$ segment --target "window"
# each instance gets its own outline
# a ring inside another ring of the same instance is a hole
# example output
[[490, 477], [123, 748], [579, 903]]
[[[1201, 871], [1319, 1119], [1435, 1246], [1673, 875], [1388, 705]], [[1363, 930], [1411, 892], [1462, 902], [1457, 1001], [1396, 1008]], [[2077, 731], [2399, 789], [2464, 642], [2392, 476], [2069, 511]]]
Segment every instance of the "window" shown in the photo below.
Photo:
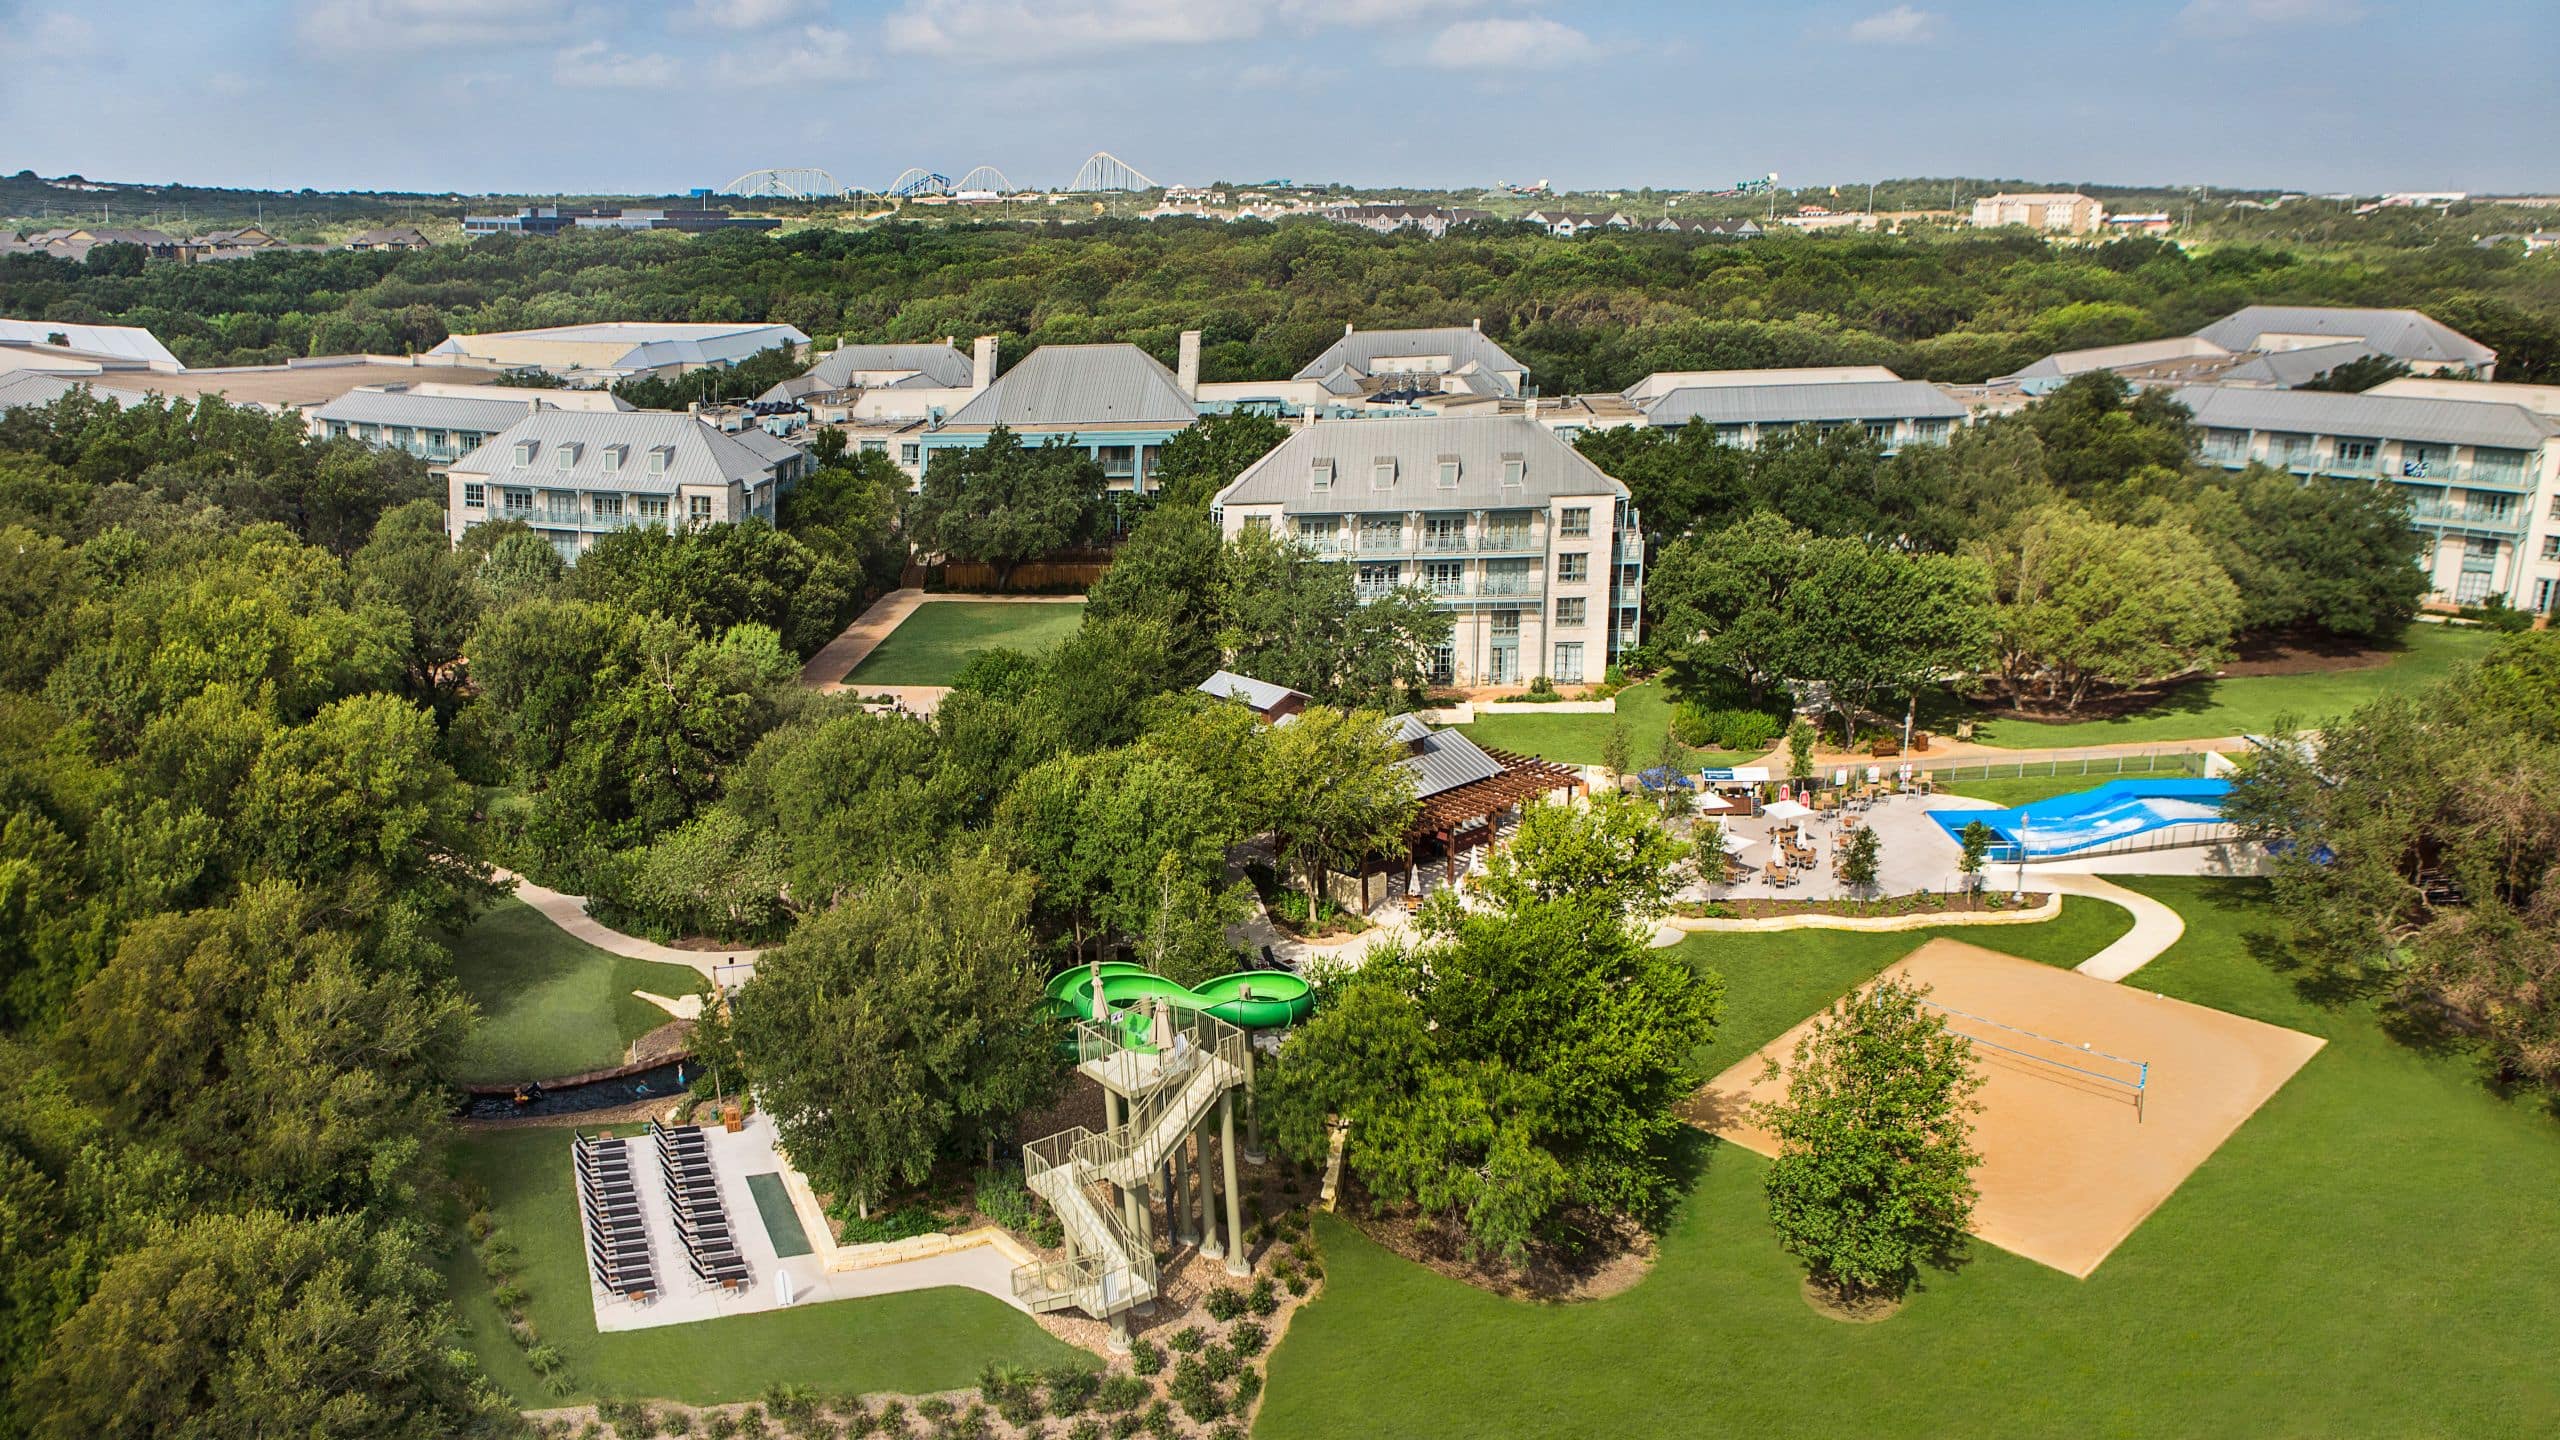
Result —
[[1397, 468], [1394, 458], [1390, 456], [1378, 456], [1373, 458], [1372, 475], [1372, 489], [1387, 489], [1392, 487], [1396, 480]]
[[888, 445], [887, 441], [880, 439], [865, 439], [859, 442], [859, 449], [861, 453], [870, 454], [886, 454]]
[[920, 447], [918, 443], [904, 442], [899, 447], [899, 462], [902, 466], [913, 468], [920, 465]]
[[1454, 684], [1454, 646], [1444, 641], [1432, 648], [1428, 663], [1428, 679], [1431, 684], [1445, 686]]
[[1896, 423], [1892, 421], [1877, 421], [1871, 420], [1864, 423], [1865, 434], [1880, 445], [1890, 446], [1895, 438]]
[[1338, 534], [1338, 522], [1334, 516], [1307, 517], [1302, 516], [1294, 519], [1292, 528], [1295, 539], [1305, 544], [1321, 549], [1332, 549]]
[[1538, 592], [1527, 561], [1487, 561], [1484, 568], [1483, 593], [1490, 595], [1532, 595]]
[[689, 522], [698, 524], [707, 523], [712, 519], [713, 509], [711, 497], [704, 495], [693, 495], [687, 497], [687, 517]]
[[1243, 518], [1241, 524], [1242, 532], [1267, 535], [1271, 532], [1271, 517], [1267, 515], [1251, 515]]
[[2541, 559], [2546, 560], [2560, 560], [2560, 535], [2553, 535], [2545, 538]]
[[515, 457], [514, 462], [517, 467], [531, 466], [539, 452], [539, 442], [530, 439], [517, 442], [514, 448]]
[[1443, 454], [1437, 457], [1437, 485], [1444, 489], [1454, 489], [1459, 485], [1461, 467], [1459, 457], [1453, 454]]
[[1584, 679], [1583, 661], [1584, 643], [1577, 641], [1559, 641], [1554, 646], [1554, 661], [1551, 671], [1552, 678], [1559, 683], [1579, 683]]
[[1433, 515], [1425, 518], [1424, 549], [1438, 552], [1458, 552], [1466, 549], [1465, 522], [1463, 516]]
[[651, 447], [648, 453], [647, 470], [650, 474], [664, 474], [671, 463], [673, 446], [662, 446]]
[[1380, 598], [1399, 587], [1402, 580], [1401, 566], [1394, 564], [1364, 564], [1359, 567], [1355, 591], [1360, 599]]
[[481, 482], [466, 482], [463, 487], [462, 504], [469, 509], [485, 509], [485, 484]]
[[2376, 469], [2379, 451], [2378, 443], [2372, 440], [2342, 439], [2335, 440], [2335, 468], [2350, 474], [2371, 474]]
[[1506, 487], [1519, 487], [1525, 483], [1525, 456], [1519, 452], [1505, 452], [1502, 457], [1501, 484]]
[[1561, 536], [1573, 538], [1588, 537], [1591, 532], [1591, 511], [1589, 507], [1567, 507], [1561, 511], [1559, 530]]
[[1377, 552], [1400, 551], [1403, 547], [1401, 522], [1397, 517], [1363, 517], [1360, 523], [1359, 546], [1362, 551]]
[[1310, 487], [1315, 490], [1328, 490], [1332, 487], [1335, 471], [1334, 461], [1327, 459], [1320, 459], [1313, 462], [1310, 468]]
[[1454, 561], [1436, 561], [1424, 565], [1423, 587], [1435, 595], [1457, 595], [1463, 593], [1463, 563]]
[[599, 522], [618, 523], [621, 518], [623, 509], [622, 496], [598, 494], [591, 498], [594, 518]]
[[1558, 555], [1556, 579], [1564, 583], [1579, 583], [1587, 581], [1589, 570], [1589, 558], [1586, 552], [1566, 552]]
[[643, 496], [635, 500], [637, 514], [641, 520], [663, 524], [668, 517], [669, 503], [665, 497]]
[[1579, 597], [1569, 597], [1556, 600], [1554, 623], [1558, 628], [1581, 628], [1587, 623], [1587, 599]]
[[603, 447], [600, 454], [602, 468], [608, 472], [619, 471], [627, 461], [629, 449], [628, 444], [614, 443]]
[[584, 447], [574, 441], [556, 446], [555, 451], [557, 468], [562, 471], [570, 470], [576, 465]]
[[1126, 479], [1134, 476], [1136, 463], [1136, 447], [1129, 445], [1105, 445], [1096, 448], [1096, 460], [1107, 478]]

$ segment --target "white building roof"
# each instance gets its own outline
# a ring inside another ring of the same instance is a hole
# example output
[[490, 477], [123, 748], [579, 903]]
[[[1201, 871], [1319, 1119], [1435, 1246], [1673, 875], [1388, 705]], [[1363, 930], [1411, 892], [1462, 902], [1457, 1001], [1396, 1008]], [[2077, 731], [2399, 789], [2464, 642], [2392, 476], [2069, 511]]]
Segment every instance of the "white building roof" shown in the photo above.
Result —
[[766, 324], [629, 322], [617, 321], [513, 331], [449, 336], [428, 354], [472, 357], [500, 365], [540, 364], [563, 369], [543, 356], [563, 354], [562, 346], [583, 350], [574, 368], [616, 371], [639, 371], [679, 365], [732, 364], [780, 344], [807, 345], [810, 338], [795, 326]]
[[2423, 376], [2405, 376], [2392, 379], [2363, 392], [2369, 396], [2452, 400], [2476, 403], [2505, 403], [2518, 405], [2545, 416], [2560, 418], [2560, 385], [2470, 381]]
[[60, 375], [32, 370], [0, 371], [0, 413], [14, 408], [46, 406], [76, 390], [89, 390], [98, 398], [123, 406], [131, 406], [147, 397], [94, 384], [86, 377]]
[[[759, 447], [708, 426], [689, 414], [658, 411], [584, 412], [545, 410], [522, 418], [451, 465], [452, 471], [487, 477], [495, 483], [540, 487], [674, 492], [679, 486], [755, 485], [771, 474], [774, 462]], [[536, 445], [528, 463], [518, 464], [517, 445], [528, 440]], [[652, 450], [666, 451], [664, 468], [652, 474], [648, 461]], [[565, 450], [572, 457], [564, 467], [560, 457]]]
[[928, 344], [845, 345], [823, 357], [803, 376], [823, 382], [817, 389], [844, 389], [855, 375], [905, 372], [915, 378], [891, 383], [911, 383], [940, 388], [965, 387], [972, 382], [972, 359], [950, 344]]
[[1349, 331], [1295, 374], [1296, 379], [1324, 380], [1342, 370], [1366, 377], [1377, 372], [1380, 362], [1402, 358], [1447, 356], [1451, 372], [1473, 365], [1485, 371], [1526, 373], [1527, 367], [1476, 328], [1471, 326]]
[[[1627, 496], [1628, 490], [1546, 427], [1521, 416], [1471, 416], [1320, 423], [1299, 428], [1217, 494], [1216, 505], [1281, 504], [1292, 512], [1351, 513], [1426, 509], [1540, 508], [1559, 496]], [[1380, 461], [1393, 462], [1395, 479], [1386, 489], [1377, 488], [1373, 475]], [[1458, 463], [1457, 484], [1443, 487], [1438, 477], [1444, 458]], [[1330, 484], [1320, 490], [1315, 483], [1320, 465], [1330, 465]], [[1503, 483], [1513, 461], [1519, 464], [1519, 484]]]
[[2009, 381], [2067, 378], [2094, 371], [2172, 363], [2183, 360], [2208, 361], [2230, 358], [2231, 350], [2201, 336], [2183, 336], [2065, 351], [2048, 355], [2000, 379]]
[[438, 396], [405, 390], [359, 389], [351, 391], [309, 412], [316, 421], [465, 431], [494, 434], [527, 417], [541, 403], [539, 390], [524, 390], [525, 400], [507, 400]]
[[2314, 341], [2300, 338], [2361, 341], [2377, 351], [2405, 360], [2473, 366], [2493, 365], [2497, 352], [2416, 310], [2310, 306], [2252, 305], [2198, 330], [2195, 335], [2233, 351], [2299, 348]]
[[56, 343], [52, 337], [61, 336], [60, 348], [108, 361], [163, 371], [179, 371], [185, 367], [149, 330], [139, 327], [0, 318], [0, 345], [23, 346], [50, 346]]
[[1713, 424], [1787, 424], [1912, 419], [1963, 419], [1967, 408], [1929, 382], [1898, 380], [1740, 386], [1701, 386], [1677, 388], [1644, 407], [1649, 423], [1666, 426], [1702, 421]]
[[1214, 697], [1238, 700], [1258, 712], [1267, 712], [1292, 698], [1308, 699], [1303, 693], [1275, 684], [1221, 669], [1195, 688]]
[[1897, 373], [1881, 365], [1852, 365], [1844, 366], [1654, 372], [1621, 393], [1624, 399], [1640, 407], [1673, 391], [1686, 388], [1900, 381]]
[[949, 416], [946, 425], [1024, 428], [1182, 428], [1198, 420], [1197, 404], [1185, 397], [1174, 374], [1136, 345], [1117, 344], [1047, 345], [1036, 349], [984, 391]]
[[2198, 385], [2180, 388], [2173, 397], [2195, 415], [2198, 424], [2209, 428], [2374, 438], [2532, 450], [2560, 432], [2560, 422], [2513, 404], [2379, 395]]

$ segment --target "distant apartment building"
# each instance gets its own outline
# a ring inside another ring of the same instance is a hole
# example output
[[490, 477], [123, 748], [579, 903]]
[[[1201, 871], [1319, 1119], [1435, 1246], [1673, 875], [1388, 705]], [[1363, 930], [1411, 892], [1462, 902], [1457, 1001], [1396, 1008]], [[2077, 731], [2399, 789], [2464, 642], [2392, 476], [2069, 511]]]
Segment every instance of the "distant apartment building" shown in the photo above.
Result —
[[1725, 444], [1753, 448], [1782, 432], [1806, 425], [1821, 431], [1855, 427], [1889, 454], [1911, 444], [1942, 444], [1969, 415], [1966, 406], [1933, 383], [1903, 380], [1884, 367], [1853, 366], [1782, 370], [1665, 373], [1648, 376], [1621, 397], [1642, 412], [1645, 423], [1660, 427], [1708, 425]]
[[638, 377], [668, 378], [706, 368], [726, 368], [776, 346], [806, 347], [810, 337], [792, 325], [743, 323], [678, 323], [615, 321], [517, 331], [453, 335], [426, 352], [428, 361], [481, 366], [502, 370], [534, 370], [580, 384], [606, 384]]
[[2161, 388], [2194, 384], [2283, 389], [2311, 384], [2347, 364], [2378, 357], [2400, 363], [2418, 375], [2457, 373], [2488, 379], [2495, 373], [2498, 352], [2420, 312], [2406, 309], [2258, 305], [2242, 309], [2189, 335], [2058, 352], [1989, 382], [1989, 388], [2039, 396], [2084, 373], [2109, 370], [2136, 387]]
[[1383, 234], [1410, 229], [1438, 238], [1455, 226], [1498, 219], [1492, 212], [1474, 208], [1425, 205], [1357, 204], [1328, 206], [1320, 212], [1327, 220], [1359, 227]]
[[141, 327], [0, 318], [0, 372], [31, 371], [70, 376], [135, 371], [172, 374], [186, 368], [150, 331]]
[[1324, 559], [1354, 567], [1354, 593], [1372, 600], [1405, 588], [1419, 589], [1452, 614], [1453, 636], [1431, 660], [1434, 683], [1471, 687], [1511, 686], [1542, 675], [1564, 684], [1597, 681], [1612, 659], [1639, 641], [1644, 549], [1628, 491], [1550, 430], [1521, 415], [1308, 424], [1242, 472], [1213, 501], [1222, 532], [1231, 537], [1259, 529], [1301, 545]]
[[1749, 218], [1716, 219], [1701, 217], [1666, 217], [1649, 227], [1654, 231], [1734, 238], [1754, 238], [1764, 234], [1763, 227]]
[[2422, 548], [2419, 558], [2436, 601], [2470, 605], [2498, 595], [2514, 606], [2548, 612], [2560, 597], [2560, 418], [2517, 399], [2550, 405], [2543, 388], [2453, 383], [2479, 399], [2440, 399], [2441, 393], [2356, 394], [2203, 386], [2180, 388], [2174, 396], [2196, 416], [2201, 460], [2235, 470], [2255, 462], [2308, 477], [2392, 484], [2408, 497]]
[[606, 392], [545, 390], [426, 382], [414, 385], [399, 383], [358, 386], [304, 414], [311, 434], [323, 439], [348, 440], [409, 453], [436, 465], [454, 463], [528, 415], [548, 410], [627, 413], [633, 407]]
[[367, 252], [386, 251], [398, 252], [427, 249], [431, 243], [423, 232], [412, 226], [402, 225], [369, 229], [358, 233], [345, 242], [344, 249]]
[[462, 224], [466, 237], [473, 238], [504, 234], [554, 235], [571, 226], [583, 212], [554, 205], [521, 207], [512, 214], [465, 215]]
[[923, 466], [922, 431], [965, 405], [993, 383], [997, 352], [995, 336], [981, 336], [970, 354], [960, 353], [949, 338], [938, 344], [845, 345], [820, 358], [809, 371], [773, 386], [757, 398], [764, 403], [797, 405], [812, 423], [842, 431], [852, 449], [889, 456], [912, 479], [920, 479]]
[[1980, 228], [2016, 226], [2053, 233], [2086, 234], [2100, 230], [2106, 216], [2100, 202], [2077, 192], [2003, 193], [1977, 198], [1973, 204], [1971, 224]]
[[685, 414], [666, 412], [586, 412], [545, 409], [523, 417], [450, 465], [446, 472], [449, 532], [457, 543], [471, 527], [494, 520], [520, 520], [572, 562], [605, 535], [630, 528], [666, 528], [773, 518], [779, 493], [805, 474], [808, 458], [798, 447], [752, 429], [727, 435]]
[[1542, 209], [1529, 211], [1522, 219], [1545, 228], [1551, 234], [1561, 238], [1571, 238], [1601, 230], [1637, 228], [1637, 222], [1622, 212], [1576, 212], [1552, 209]]

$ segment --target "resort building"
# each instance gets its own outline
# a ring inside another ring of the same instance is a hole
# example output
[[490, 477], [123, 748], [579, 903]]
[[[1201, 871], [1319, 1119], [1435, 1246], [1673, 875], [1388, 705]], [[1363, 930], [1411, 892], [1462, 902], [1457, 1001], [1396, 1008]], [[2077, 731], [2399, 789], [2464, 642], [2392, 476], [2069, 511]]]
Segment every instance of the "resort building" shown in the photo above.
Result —
[[449, 532], [457, 542], [471, 526], [491, 520], [521, 519], [572, 561], [605, 534], [628, 528], [711, 524], [772, 517], [779, 493], [800, 478], [809, 463], [799, 447], [752, 430], [726, 435], [685, 414], [652, 411], [586, 412], [545, 409], [526, 415], [456, 461], [447, 470]]
[[2100, 230], [2106, 216], [2102, 205], [2094, 198], [2075, 192], [2001, 193], [1975, 199], [1970, 223], [1981, 228], [2016, 226], [2053, 233], [2086, 234]]
[[433, 463], [454, 463], [521, 419], [543, 411], [628, 412], [634, 407], [607, 392], [429, 383], [362, 385], [304, 413], [311, 433], [325, 439], [349, 439], [384, 448], [401, 450]]
[[1862, 429], [1888, 454], [1910, 444], [1942, 444], [1968, 415], [1966, 406], [1932, 383], [1902, 380], [1880, 367], [1826, 367], [1809, 371], [1668, 372], [1647, 377], [1623, 396], [1655, 427], [1709, 424], [1724, 443], [1753, 448], [1777, 433], [1805, 424], [1824, 430], [1854, 426]]
[[795, 326], [763, 324], [615, 322], [451, 336], [426, 353], [429, 360], [511, 370], [534, 370], [580, 384], [601, 385], [639, 377], [669, 378], [705, 368], [726, 368], [776, 346], [805, 347], [810, 338]]
[[2417, 374], [2460, 372], [2481, 379], [2494, 379], [2497, 351], [2416, 310], [2309, 306], [2252, 305], [2198, 330], [2195, 335], [2235, 353], [2274, 354], [2321, 351], [2322, 371], [2368, 354], [2399, 360]]
[[809, 424], [834, 427], [845, 434], [850, 449], [889, 456], [912, 480], [921, 479], [923, 461], [922, 430], [966, 405], [994, 381], [997, 338], [982, 335], [967, 356], [948, 339], [938, 344], [845, 345], [821, 358], [809, 371], [773, 386], [757, 398], [760, 403], [795, 405], [807, 413]]
[[63, 375], [96, 375], [112, 371], [174, 373], [185, 367], [149, 330], [140, 327], [0, 318], [0, 372], [27, 370]]
[[[1169, 370], [1141, 348], [1127, 343], [1041, 346], [946, 415], [935, 414], [914, 436], [921, 473], [928, 473], [937, 455], [954, 450], [982, 448], [995, 428], [1004, 427], [1030, 446], [1059, 441], [1087, 451], [1101, 468], [1111, 491], [1147, 492], [1162, 444], [1197, 420], [1199, 333], [1181, 335], [1181, 373]], [[994, 347], [991, 337], [980, 342], [986, 370], [993, 369]]]
[[1242, 704], [1267, 723], [1279, 723], [1297, 715], [1312, 701], [1310, 696], [1294, 689], [1220, 669], [1195, 688], [1201, 693]]
[[[2517, 607], [2548, 611], [2560, 596], [2560, 419], [2509, 400], [2192, 386], [2174, 394], [2197, 417], [2200, 459], [2235, 470], [2256, 462], [2302, 475], [2396, 484], [2411, 500], [2411, 521], [2424, 541], [2419, 559], [2437, 601], [2470, 605], [2498, 595]], [[2468, 391], [2505, 390], [2503, 386], [2462, 385]]]
[[1548, 429], [1521, 415], [1307, 425], [1241, 473], [1213, 501], [1220, 527], [1230, 537], [1255, 528], [1288, 538], [1327, 559], [1355, 566], [1355, 591], [1366, 599], [1418, 588], [1453, 614], [1453, 639], [1433, 661], [1434, 683], [1470, 687], [1514, 686], [1539, 675], [1567, 684], [1598, 681], [1611, 660], [1638, 641], [1644, 552], [1628, 490]]
[[1471, 411], [1488, 414], [1519, 408], [1529, 374], [1527, 366], [1482, 333], [1480, 321], [1470, 326], [1360, 331], [1346, 324], [1343, 336], [1288, 379], [1217, 382], [1196, 387], [1203, 411], [1244, 411], [1290, 417], [1326, 418], [1408, 418]]
[[410, 251], [427, 249], [431, 243], [423, 232], [412, 226], [400, 225], [365, 230], [350, 238], [343, 248], [355, 251]]

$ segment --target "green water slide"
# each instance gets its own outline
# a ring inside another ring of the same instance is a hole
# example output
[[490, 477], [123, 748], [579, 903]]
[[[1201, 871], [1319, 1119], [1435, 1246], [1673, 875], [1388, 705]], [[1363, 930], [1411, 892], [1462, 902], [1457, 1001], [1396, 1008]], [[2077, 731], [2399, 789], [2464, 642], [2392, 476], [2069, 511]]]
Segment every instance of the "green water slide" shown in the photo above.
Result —
[[[1304, 979], [1283, 971], [1248, 971], [1219, 977], [1188, 989], [1132, 962], [1114, 961], [1100, 965], [1104, 1004], [1123, 1010], [1143, 1000], [1162, 998], [1179, 1007], [1202, 1011], [1245, 1029], [1283, 1028], [1302, 1022], [1312, 1012], [1312, 989]], [[1063, 1018], [1092, 1017], [1092, 966], [1077, 966], [1060, 972], [1047, 985], [1049, 995]]]

